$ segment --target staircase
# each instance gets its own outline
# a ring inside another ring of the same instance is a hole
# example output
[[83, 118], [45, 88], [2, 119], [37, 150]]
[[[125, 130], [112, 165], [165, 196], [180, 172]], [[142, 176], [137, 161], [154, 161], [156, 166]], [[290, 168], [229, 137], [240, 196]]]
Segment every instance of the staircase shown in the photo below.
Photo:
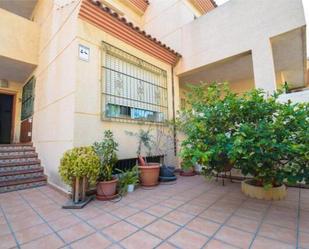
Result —
[[18, 190], [46, 185], [47, 181], [47, 178], [44, 174], [43, 169], [38, 158], [38, 154], [35, 152], [35, 148], [30, 144], [0, 144], [0, 193]]

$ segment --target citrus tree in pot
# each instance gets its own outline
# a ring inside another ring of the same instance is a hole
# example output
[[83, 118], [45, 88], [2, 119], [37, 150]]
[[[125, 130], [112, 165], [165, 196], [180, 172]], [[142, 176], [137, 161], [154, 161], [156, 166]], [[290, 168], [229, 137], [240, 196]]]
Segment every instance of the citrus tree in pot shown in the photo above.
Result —
[[64, 182], [72, 187], [72, 200], [63, 206], [65, 208], [81, 208], [87, 204], [91, 199], [86, 197], [87, 184], [93, 184], [96, 182], [99, 172], [100, 161], [98, 157], [93, 148], [94, 147], [88, 146], [90, 147], [80, 147], [74, 148], [65, 152], [61, 160], [59, 169], [59, 173], [61, 177]]
[[142, 186], [149, 187], [158, 185], [159, 174], [160, 170], [160, 163], [146, 162], [142, 156], [141, 154], [142, 152], [143, 147], [145, 147], [148, 156], [152, 155], [151, 154], [152, 147], [153, 143], [153, 138], [151, 134], [151, 130], [150, 128], [146, 130], [142, 129], [141, 129], [137, 132], [136, 133], [127, 131], [127, 134], [131, 136], [135, 136], [138, 140], [137, 156], [138, 158], [138, 166], [140, 174], [140, 181]]
[[118, 159], [117, 158], [118, 143], [114, 139], [113, 134], [110, 130], [104, 132], [103, 140], [100, 142], [94, 142], [93, 147], [100, 159], [100, 165], [98, 178], [97, 189], [97, 199], [102, 200], [106, 200], [114, 198], [117, 196], [116, 191], [118, 179], [113, 176], [113, 168]]
[[237, 124], [240, 118], [238, 114], [239, 110], [238, 100], [236, 95], [230, 92], [226, 84], [216, 84], [203, 84], [199, 86], [190, 86], [190, 91], [187, 95], [187, 99], [188, 107], [180, 112], [176, 123], [178, 128], [186, 136], [181, 144], [180, 156], [183, 160], [182, 168], [187, 169], [192, 169], [196, 164], [201, 165], [202, 170], [201, 173], [208, 177], [216, 176], [220, 173], [230, 171], [234, 165], [233, 161], [229, 158], [228, 153], [232, 144], [232, 138], [233, 134], [237, 129]]
[[309, 104], [293, 104], [290, 102], [282, 104], [277, 101], [277, 94], [266, 99], [262, 91], [255, 90], [249, 93], [242, 99], [241, 108], [243, 120], [233, 138], [233, 145], [229, 153], [230, 157], [235, 161], [242, 174], [252, 176], [253, 180], [247, 180], [242, 182], [242, 191], [249, 196], [261, 199], [272, 199], [277, 200], [282, 199], [287, 195], [285, 184], [309, 183]]

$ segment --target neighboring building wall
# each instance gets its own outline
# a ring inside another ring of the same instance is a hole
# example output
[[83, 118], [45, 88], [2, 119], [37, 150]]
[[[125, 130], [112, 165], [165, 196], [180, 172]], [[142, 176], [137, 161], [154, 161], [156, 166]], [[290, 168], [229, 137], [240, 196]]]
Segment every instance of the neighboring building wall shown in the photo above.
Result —
[[[151, 0], [146, 12], [144, 15], [144, 21], [143, 28], [152, 35], [164, 43], [169, 45], [177, 51], [181, 51], [181, 45], [173, 42], [174, 39], [179, 40], [181, 36], [180, 28], [185, 25], [189, 23], [202, 14], [199, 10], [196, 9], [191, 0]], [[203, 2], [212, 2], [209, 0], [203, 0]]]
[[70, 1], [70, 3], [60, 8], [55, 5], [52, 0], [42, 0], [36, 8], [34, 15], [34, 21], [40, 25], [41, 34], [39, 54], [39, 65], [34, 74], [36, 77], [35, 100], [33, 122], [33, 141], [43, 165], [48, 176], [49, 182], [65, 187], [59, 177], [58, 170], [60, 159], [65, 151], [73, 146], [74, 124], [75, 92], [76, 83], [77, 55], [78, 51], [76, 38], [77, 30], [77, 18], [80, 1]]

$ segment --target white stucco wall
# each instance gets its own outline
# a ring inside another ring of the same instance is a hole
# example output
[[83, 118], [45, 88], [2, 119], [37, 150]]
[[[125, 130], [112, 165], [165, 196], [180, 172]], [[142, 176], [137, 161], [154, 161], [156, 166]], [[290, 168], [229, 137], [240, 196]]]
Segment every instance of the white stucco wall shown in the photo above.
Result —
[[[272, 50], [270, 38], [306, 25], [301, 0], [276, 0], [272, 1], [266, 0], [230, 0], [230, 1], [189, 23], [181, 22], [180, 14], [176, 10], [179, 3], [167, 6], [170, 8], [158, 12], [149, 24], [145, 26], [146, 30], [152, 34], [159, 34], [158, 30], [162, 29], [161, 34], [161, 40], [180, 52], [183, 56], [181, 61], [176, 70], [179, 75], [226, 58], [249, 51], [251, 51], [254, 68], [255, 86], [271, 92], [276, 88], [276, 81]], [[178, 24], [183, 23], [183, 26], [169, 28], [169, 25], [162, 23], [167, 20], [172, 20]], [[161, 27], [167, 27], [167, 29]]]
[[66, 150], [73, 147], [74, 123], [75, 93], [76, 74], [77, 66], [76, 62], [77, 56], [77, 44], [76, 40], [77, 28], [77, 18], [79, 1], [73, 1], [68, 5], [59, 9], [54, 5], [52, 0], [43, 0], [38, 5], [33, 19], [40, 25], [41, 33], [39, 56], [39, 65], [34, 73], [36, 80], [33, 125], [33, 141], [40, 158], [49, 182], [64, 188], [67, 188], [61, 181], [58, 173], [58, 169], [61, 157]]

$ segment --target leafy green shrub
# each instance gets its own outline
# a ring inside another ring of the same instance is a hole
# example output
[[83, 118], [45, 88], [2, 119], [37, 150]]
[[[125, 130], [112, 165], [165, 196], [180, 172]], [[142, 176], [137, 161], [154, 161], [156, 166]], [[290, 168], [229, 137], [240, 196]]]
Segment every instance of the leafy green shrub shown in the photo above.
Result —
[[86, 177], [91, 184], [95, 183], [97, 179], [99, 172], [99, 168], [100, 162], [98, 157], [93, 148], [94, 147], [88, 146], [90, 147], [80, 147], [74, 148], [65, 152], [61, 160], [59, 169], [59, 173], [63, 181], [68, 185], [72, 185], [73, 180], [77, 177], [81, 178]]
[[245, 175], [253, 176], [256, 184], [267, 188], [285, 183], [309, 182], [309, 104], [279, 103], [277, 99], [280, 93], [276, 93], [270, 97], [266, 98], [264, 92], [260, 90], [254, 90], [242, 96], [237, 96], [224, 87], [216, 85], [194, 87], [188, 97], [189, 108], [180, 112], [177, 125], [186, 136], [182, 143], [180, 156], [186, 163], [199, 164], [203, 165], [203, 173], [208, 177], [223, 171], [228, 166], [234, 165]]
[[113, 168], [118, 159], [117, 156], [116, 152], [118, 149], [118, 143], [114, 141], [113, 133], [109, 130], [108, 130], [104, 132], [104, 136], [102, 141], [100, 142], [95, 142], [93, 145], [95, 151], [99, 157], [100, 159], [99, 181], [109, 181], [113, 179], [112, 172], [113, 172]]
[[241, 170], [244, 175], [250, 175], [254, 177], [255, 184], [267, 188], [280, 185], [284, 183], [296, 184], [298, 182], [309, 182], [309, 104], [293, 104], [290, 102], [283, 104], [277, 102], [277, 95], [266, 99], [261, 91], [254, 91], [247, 94], [245, 99], [242, 103], [243, 109], [252, 110], [247, 113], [243, 123], [240, 124], [238, 130], [234, 135], [233, 140], [233, 145], [229, 153], [230, 156]]
[[182, 141], [180, 155], [183, 160], [185, 169], [191, 165], [191, 167], [197, 163], [203, 165], [202, 170], [205, 175], [211, 176], [223, 171], [228, 166], [232, 164], [227, 156], [232, 144], [232, 135], [237, 129], [236, 125], [239, 121], [239, 100], [236, 95], [230, 92], [226, 85], [211, 84], [211, 85], [192, 86], [188, 95], [188, 108], [182, 111], [177, 121], [177, 126], [187, 137]]

